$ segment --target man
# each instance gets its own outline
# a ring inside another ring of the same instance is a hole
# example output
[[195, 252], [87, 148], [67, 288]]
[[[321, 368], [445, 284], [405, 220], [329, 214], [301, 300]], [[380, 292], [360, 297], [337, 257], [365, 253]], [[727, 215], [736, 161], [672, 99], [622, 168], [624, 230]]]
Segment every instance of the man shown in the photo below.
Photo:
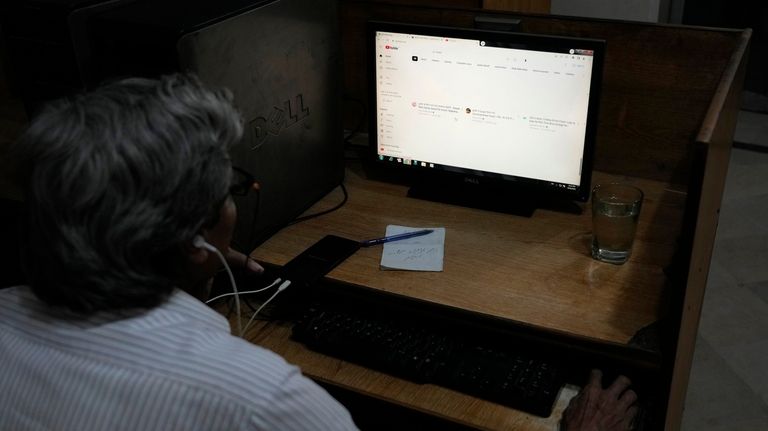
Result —
[[228, 147], [242, 137], [241, 121], [226, 94], [206, 90], [195, 79], [173, 75], [160, 81], [128, 80], [55, 105], [39, 115], [15, 147], [26, 174], [27, 229], [22, 260], [30, 286], [2, 291], [0, 353], [3, 369], [0, 386], [0, 429], [119, 430], [355, 429], [346, 410], [298, 370], [273, 353], [231, 336], [227, 321], [188, 293], [204, 296], [206, 283], [220, 266], [216, 254], [192, 244], [197, 234], [223, 252], [228, 252], [237, 213], [228, 193], [232, 176]]
[[[22, 260], [29, 285], [0, 290], [0, 429], [27, 430], [343, 430], [356, 428], [348, 412], [323, 390], [275, 354], [231, 335], [228, 321], [199, 301], [207, 296], [207, 283], [220, 265], [210, 246], [201, 247], [197, 236], [231, 258], [244, 258], [229, 249], [237, 213], [230, 195], [232, 171], [227, 149], [242, 137], [242, 123], [227, 93], [210, 91], [191, 76], [175, 75], [156, 80], [132, 79], [109, 85], [91, 93], [55, 103], [35, 119], [14, 147], [24, 178], [27, 222]], [[625, 381], [619, 389], [604, 391], [598, 386], [570, 410], [570, 430], [627, 429], [599, 427], [606, 403], [617, 401], [624, 409], [617, 418], [630, 413]]]

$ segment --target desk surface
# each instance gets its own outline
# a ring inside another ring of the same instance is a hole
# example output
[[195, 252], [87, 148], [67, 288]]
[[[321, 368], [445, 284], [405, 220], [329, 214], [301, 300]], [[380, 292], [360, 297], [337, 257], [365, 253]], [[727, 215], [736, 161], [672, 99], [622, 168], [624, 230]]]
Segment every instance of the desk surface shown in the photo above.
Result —
[[[595, 173], [594, 182], [625, 181], [638, 186], [646, 193], [632, 256], [628, 263], [620, 266], [593, 261], [590, 255], [591, 212], [586, 204], [584, 214], [576, 215], [537, 210], [531, 218], [527, 218], [407, 198], [407, 187], [366, 179], [360, 168], [347, 170], [346, 184], [349, 194], [348, 203], [337, 211], [284, 229], [254, 251], [251, 256], [260, 261], [281, 266], [328, 233], [355, 239], [380, 237], [389, 223], [418, 227], [445, 226], [446, 232], [444, 272], [380, 271], [381, 247], [363, 248], [327, 275], [329, 279], [413, 297], [509, 319], [522, 325], [601, 343], [625, 345], [635, 332], [660, 318], [661, 294], [665, 283], [664, 268], [671, 261], [686, 194], [659, 182]], [[438, 386], [417, 384], [311, 351], [290, 339], [290, 326], [278, 323], [260, 323], [245, 335], [248, 339], [280, 354], [312, 378], [393, 403], [482, 429], [555, 430], [563, 410], [576, 390], [565, 387], [550, 418], [540, 418]], [[342, 199], [342, 193], [336, 189], [307, 212], [312, 213], [332, 207]]]
[[[534, 328], [606, 343], [626, 344], [637, 331], [659, 319], [661, 295], [665, 282], [664, 268], [671, 260], [686, 195], [659, 182], [596, 173], [592, 182], [625, 181], [637, 185], [646, 193], [632, 256], [627, 264], [615, 265], [594, 261], [590, 256], [591, 212], [587, 204], [582, 215], [565, 214], [539, 209], [529, 218], [407, 198], [405, 186], [368, 180], [360, 169], [348, 169], [345, 183], [350, 194], [347, 204], [333, 213], [286, 228], [257, 248], [251, 255], [259, 261], [282, 265], [328, 233], [355, 239], [382, 237], [388, 224], [422, 227], [446, 227], [444, 272], [380, 271], [381, 247], [363, 248], [327, 275], [329, 279], [412, 297], [508, 319]], [[332, 206], [342, 199], [342, 193], [336, 189], [307, 212], [312, 213]]]

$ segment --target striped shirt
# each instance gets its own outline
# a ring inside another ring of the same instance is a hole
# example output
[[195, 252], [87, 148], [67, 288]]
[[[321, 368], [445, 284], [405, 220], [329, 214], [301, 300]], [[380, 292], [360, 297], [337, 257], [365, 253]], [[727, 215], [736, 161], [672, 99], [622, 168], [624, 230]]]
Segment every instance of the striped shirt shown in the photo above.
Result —
[[164, 430], [355, 430], [350, 414], [326, 392], [274, 353], [232, 336], [226, 319], [188, 294], [178, 290], [161, 306], [138, 315], [118, 317], [114, 314], [103, 314], [84, 320], [63, 313], [55, 314], [35, 297], [27, 286], [0, 290], [0, 430]]

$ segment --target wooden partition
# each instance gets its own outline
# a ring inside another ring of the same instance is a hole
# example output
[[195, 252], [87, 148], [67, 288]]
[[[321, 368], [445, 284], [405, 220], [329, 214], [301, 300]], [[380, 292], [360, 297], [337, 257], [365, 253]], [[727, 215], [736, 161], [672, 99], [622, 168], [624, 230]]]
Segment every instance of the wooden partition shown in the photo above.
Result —
[[[674, 430], [679, 428], [722, 196], [744, 74], [751, 31], [691, 27], [501, 12], [445, 6], [441, 7], [395, 4], [379, 1], [343, 1], [342, 12], [346, 94], [365, 103], [367, 96], [366, 46], [364, 40], [365, 23], [368, 19], [472, 28], [476, 15], [521, 18], [521, 31], [528, 32], [604, 39], [607, 43], [594, 169], [611, 175], [657, 181], [682, 194], [685, 200], [685, 214], [680, 222], [663, 230], [676, 238], [677, 248], [666, 266], [668, 281], [663, 292], [660, 326], [663, 364], [659, 377], [665, 384], [666, 412], [665, 429]], [[357, 111], [347, 113], [347, 123], [353, 123]]]

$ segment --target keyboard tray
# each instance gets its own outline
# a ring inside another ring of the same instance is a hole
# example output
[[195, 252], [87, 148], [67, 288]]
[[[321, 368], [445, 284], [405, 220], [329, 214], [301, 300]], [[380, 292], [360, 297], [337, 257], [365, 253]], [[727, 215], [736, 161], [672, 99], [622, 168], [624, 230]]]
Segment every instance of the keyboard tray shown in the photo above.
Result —
[[419, 383], [432, 383], [515, 408], [538, 416], [547, 417], [551, 414], [556, 397], [565, 380], [564, 368], [554, 360], [544, 358], [522, 350], [518, 350], [500, 340], [492, 342], [482, 337], [473, 337], [443, 326], [431, 319], [416, 319], [407, 311], [383, 307], [366, 307], [359, 304], [337, 304], [318, 302], [309, 306], [293, 328], [293, 337], [311, 349]]

